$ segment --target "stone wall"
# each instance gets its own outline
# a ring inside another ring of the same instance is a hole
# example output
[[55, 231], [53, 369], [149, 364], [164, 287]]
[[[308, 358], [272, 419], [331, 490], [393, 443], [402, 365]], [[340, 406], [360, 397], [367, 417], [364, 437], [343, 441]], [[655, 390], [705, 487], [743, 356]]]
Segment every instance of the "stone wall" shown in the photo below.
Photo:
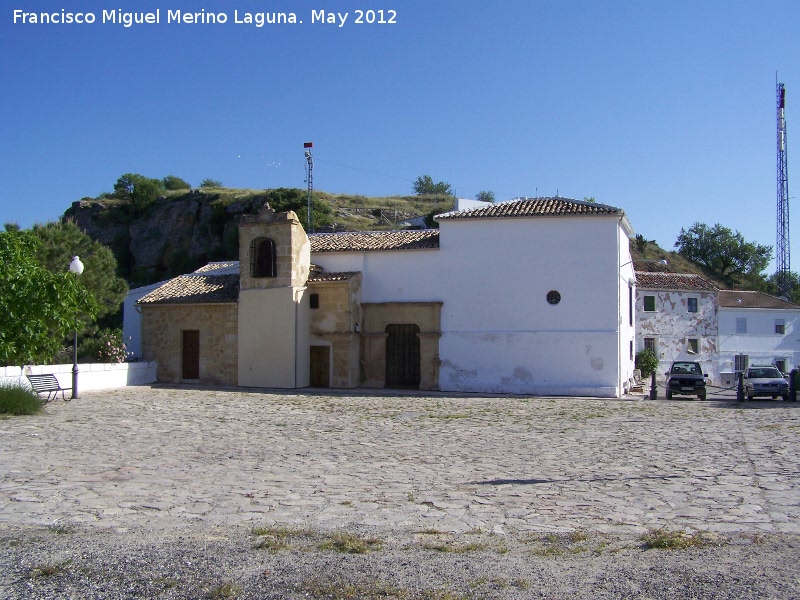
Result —
[[331, 378], [330, 385], [335, 388], [348, 388], [357, 387], [360, 383], [360, 332], [362, 317], [360, 302], [361, 275], [357, 274], [345, 280], [310, 282], [309, 293], [318, 295], [318, 309], [311, 309], [311, 345], [331, 346]]
[[381, 388], [385, 387], [386, 377], [386, 327], [391, 324], [414, 324], [419, 327], [420, 353], [420, 390], [439, 390], [439, 368], [441, 364], [439, 353], [439, 340], [441, 336], [441, 302], [410, 302], [404, 303], [388, 302], [386, 303], [362, 303], [364, 321], [362, 329], [362, 363], [364, 370], [364, 387]]
[[[239, 228], [239, 247], [241, 286], [242, 290], [258, 288], [262, 289], [280, 287], [305, 287], [310, 269], [310, 243], [296, 214], [291, 211], [276, 214], [266, 207], [256, 217], [248, 216], [242, 219]], [[277, 277], [250, 277], [250, 243], [257, 238], [269, 238], [275, 242]]]
[[142, 305], [141, 321], [142, 329], [142, 353], [145, 360], [157, 362], [157, 381], [165, 383], [178, 383], [182, 381], [182, 330], [200, 330], [200, 384], [237, 386], [238, 358], [238, 304], [200, 305], [182, 304], [178, 305]]

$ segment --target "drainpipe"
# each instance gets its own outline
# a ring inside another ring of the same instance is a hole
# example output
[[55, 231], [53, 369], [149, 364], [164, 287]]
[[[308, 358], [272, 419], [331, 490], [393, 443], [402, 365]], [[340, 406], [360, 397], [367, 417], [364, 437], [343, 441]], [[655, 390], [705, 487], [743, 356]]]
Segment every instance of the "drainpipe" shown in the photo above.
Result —
[[298, 375], [297, 368], [298, 370], [298, 359], [299, 345], [298, 334], [299, 326], [298, 328], [299, 309], [298, 290], [293, 289], [293, 299], [295, 307], [294, 336], [294, 382], [293, 389], [297, 389]]
[[623, 392], [625, 391], [625, 385], [622, 378], [623, 347], [622, 340], [622, 317], [621, 292], [620, 281], [623, 275], [620, 271], [621, 265], [621, 255], [620, 238], [619, 233], [621, 226], [622, 217], [619, 217], [615, 233], [616, 243], [616, 263], [615, 267], [616, 273], [617, 298], [618, 342], [618, 359], [617, 363], [618, 367], [618, 384]]

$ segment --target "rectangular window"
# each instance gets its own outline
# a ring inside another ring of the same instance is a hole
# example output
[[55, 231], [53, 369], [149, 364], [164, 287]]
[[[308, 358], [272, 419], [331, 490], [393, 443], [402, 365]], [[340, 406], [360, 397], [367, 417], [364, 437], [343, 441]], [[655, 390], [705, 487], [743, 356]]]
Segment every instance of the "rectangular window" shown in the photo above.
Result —
[[687, 351], [689, 354], [700, 355], [700, 338], [689, 338], [687, 345]]
[[735, 364], [734, 366], [736, 371], [744, 371], [748, 368], [749, 362], [749, 357], [746, 355], [735, 355]]
[[775, 319], [775, 333], [777, 334], [784, 335], [785, 333], [785, 320], [783, 319]]
[[319, 294], [310, 294], [309, 298], [310, 306], [311, 309], [318, 309], [319, 307]]
[[629, 344], [630, 360], [634, 360], [634, 342], [632, 339]]
[[687, 301], [688, 312], [693, 313], [697, 313], [698, 311], [698, 299], [696, 298], [688, 298]]
[[658, 356], [657, 349], [656, 338], [650, 337], [644, 337], [644, 348], [651, 351], [656, 357]]
[[786, 373], [787, 371], [787, 360], [784, 358], [776, 358], [774, 362], [777, 369], [781, 371], [781, 373]]
[[736, 334], [747, 334], [747, 318], [736, 318]]
[[655, 296], [644, 295], [644, 312], [655, 312]]

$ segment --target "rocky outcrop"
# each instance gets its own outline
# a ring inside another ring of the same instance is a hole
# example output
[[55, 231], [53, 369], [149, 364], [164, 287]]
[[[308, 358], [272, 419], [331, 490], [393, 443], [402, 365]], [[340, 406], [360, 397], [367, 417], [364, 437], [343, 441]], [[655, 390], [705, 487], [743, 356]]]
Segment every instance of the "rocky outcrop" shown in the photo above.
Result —
[[109, 201], [86, 199], [74, 203], [64, 215], [64, 219], [71, 220], [89, 236], [112, 249], [126, 278], [140, 284], [187, 272], [212, 260], [234, 260], [238, 258], [238, 222], [242, 215], [255, 213], [265, 202], [264, 194], [254, 192], [233, 197], [214, 192], [194, 190], [181, 195], [160, 198], [140, 214], [133, 214], [129, 206], [114, 200]]

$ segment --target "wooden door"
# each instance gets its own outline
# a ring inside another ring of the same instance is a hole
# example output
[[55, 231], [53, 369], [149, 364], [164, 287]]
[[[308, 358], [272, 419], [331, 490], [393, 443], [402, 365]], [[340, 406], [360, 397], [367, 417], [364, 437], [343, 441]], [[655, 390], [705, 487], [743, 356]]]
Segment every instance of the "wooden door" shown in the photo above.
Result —
[[313, 387], [330, 387], [330, 347], [326, 346], [310, 346], [310, 385]]
[[200, 353], [199, 342], [199, 330], [183, 330], [182, 357], [182, 379], [199, 380], [200, 377], [199, 372]]

